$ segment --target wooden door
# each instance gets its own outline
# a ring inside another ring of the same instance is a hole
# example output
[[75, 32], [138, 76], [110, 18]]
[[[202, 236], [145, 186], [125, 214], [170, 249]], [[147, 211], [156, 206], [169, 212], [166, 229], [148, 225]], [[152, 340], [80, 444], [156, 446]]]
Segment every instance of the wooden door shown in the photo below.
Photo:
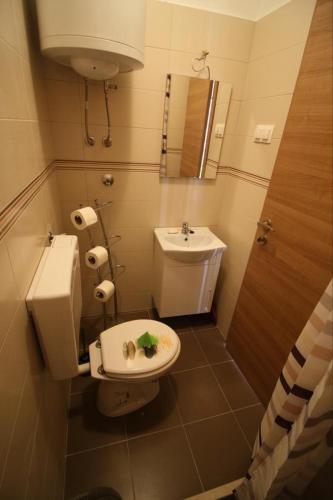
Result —
[[[275, 232], [268, 235], [268, 243], [262, 247], [255, 239], [232, 322], [227, 343], [230, 351], [263, 403], [267, 403], [290, 350], [331, 278], [332, 272], [332, 0], [318, 0], [311, 26], [292, 102], [261, 218], [271, 218]], [[257, 237], [262, 234], [262, 230], [258, 228]]]

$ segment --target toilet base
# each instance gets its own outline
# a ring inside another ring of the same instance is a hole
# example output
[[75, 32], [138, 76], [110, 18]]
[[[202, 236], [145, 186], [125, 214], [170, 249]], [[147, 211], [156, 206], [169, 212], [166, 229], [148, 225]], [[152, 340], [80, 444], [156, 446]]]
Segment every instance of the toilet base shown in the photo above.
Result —
[[108, 381], [101, 380], [99, 383], [97, 398], [97, 407], [99, 412], [109, 417], [116, 417], [130, 413], [144, 406], [154, 399], [158, 395], [160, 387], [158, 380], [147, 382], [135, 383]]

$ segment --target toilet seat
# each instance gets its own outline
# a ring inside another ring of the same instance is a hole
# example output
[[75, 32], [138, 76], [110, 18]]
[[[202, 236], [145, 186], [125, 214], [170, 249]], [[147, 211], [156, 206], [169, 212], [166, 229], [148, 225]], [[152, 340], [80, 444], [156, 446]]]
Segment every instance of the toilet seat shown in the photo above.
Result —
[[[107, 378], [120, 381], [125, 380], [137, 381], [151, 379], [161, 376], [172, 366], [178, 357], [180, 352], [180, 340], [176, 333], [169, 327], [163, 323], [152, 320], [135, 320], [120, 324], [103, 331], [100, 335], [100, 347], [94, 343], [89, 347], [90, 353], [91, 373], [98, 378]], [[146, 357], [142, 349], [137, 348], [134, 360], [126, 359], [123, 353], [123, 343], [133, 341], [135, 345], [138, 338], [147, 331], [158, 338], [157, 354], [150, 358]]]

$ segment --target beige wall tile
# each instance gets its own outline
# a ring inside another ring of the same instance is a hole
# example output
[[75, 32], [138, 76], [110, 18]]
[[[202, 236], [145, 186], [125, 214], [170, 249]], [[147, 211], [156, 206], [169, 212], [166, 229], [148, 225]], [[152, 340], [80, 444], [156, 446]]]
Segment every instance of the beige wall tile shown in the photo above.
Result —
[[148, 226], [146, 227], [135, 228], [123, 227], [116, 227], [112, 226], [112, 231], [110, 237], [112, 234], [121, 235], [121, 239], [119, 240], [113, 245], [112, 250], [115, 255], [118, 255], [129, 250], [136, 252], [151, 251], [153, 244], [153, 228]]
[[161, 197], [159, 211], [158, 227], [180, 226], [184, 220], [186, 201], [188, 194], [188, 181], [185, 179], [167, 179], [163, 178], [161, 181]]
[[81, 108], [79, 88], [79, 84], [75, 82], [69, 82], [50, 80], [46, 80], [44, 84], [47, 90], [49, 114], [51, 121], [65, 123], [81, 123]]
[[237, 126], [236, 133], [240, 135], [245, 135], [253, 137], [256, 125], [259, 124], [274, 124], [273, 138], [281, 138], [283, 132], [287, 117], [292, 97], [292, 94], [282, 95], [264, 98], [260, 98], [246, 101], [242, 101], [240, 108]]
[[147, 3], [146, 22], [145, 43], [146, 46], [164, 48], [169, 48], [170, 44], [171, 27], [172, 17], [172, 8], [171, 4], [159, 2], [155, 0], [148, 0]]
[[[12, 437], [11, 444], [7, 458], [1, 485], [0, 488], [0, 495], [4, 498], [25, 498], [28, 483], [30, 467], [30, 462], [33, 449], [35, 435], [35, 431], [38, 420], [42, 392], [41, 381], [36, 382], [36, 378], [27, 377], [24, 386]], [[20, 479], [18, 482], [18, 469]]]
[[17, 35], [17, 51], [24, 57], [26, 61], [30, 60], [31, 64], [33, 59], [39, 58], [39, 51], [36, 49], [39, 48], [39, 43], [37, 27], [37, 20], [33, 12], [33, 5], [25, 0], [14, 0], [12, 1], [15, 20], [15, 27]]
[[223, 257], [223, 259], [218, 288], [214, 299], [217, 305], [217, 314], [219, 327], [226, 337], [230, 323], [251, 250], [257, 227], [257, 222], [260, 218], [267, 190], [264, 188], [234, 177], [223, 175], [219, 187], [222, 200], [219, 218], [218, 236], [229, 246]]
[[267, 189], [245, 181], [235, 177], [227, 176], [221, 176], [222, 178], [220, 186], [221, 206], [220, 215], [218, 225], [222, 226], [228, 215], [234, 212], [241, 214], [246, 220], [257, 221], [260, 214], [267, 193]]
[[14, 2], [11, 0], [2, 0], [0, 3], [0, 37], [13, 47], [17, 48], [18, 44], [16, 27], [15, 23]]
[[148, 291], [136, 292], [131, 292], [127, 291], [119, 294], [119, 307], [122, 312], [150, 309], [152, 306], [152, 301], [151, 292], [147, 290]]
[[253, 137], [245, 136], [234, 136], [232, 160], [232, 166], [244, 171], [256, 174], [266, 178], [270, 178], [273, 170], [278, 150], [280, 143], [280, 139], [272, 139], [271, 144], [262, 144], [253, 142]]
[[250, 63], [247, 75], [246, 89], [244, 95], [245, 99], [254, 99], [260, 97], [266, 97], [285, 94], [289, 94], [293, 93], [304, 49], [304, 42], [256, 60]]
[[104, 211], [108, 229], [111, 233], [113, 227], [138, 227], [136, 228], [145, 227], [156, 227], [158, 219], [158, 213], [159, 201], [115, 201], [111, 207], [107, 207]]
[[233, 144], [234, 146], [235, 136], [232, 134], [225, 134], [222, 145], [219, 163], [219, 165], [224, 166], [232, 166], [233, 164], [233, 157], [234, 151]]
[[316, 1], [314, 0], [292, 0], [284, 6], [256, 22], [251, 53], [251, 60], [264, 56], [299, 43], [306, 41]]
[[88, 199], [92, 199], [96, 197], [100, 200], [109, 201], [107, 200], [120, 201], [145, 201], [152, 200], [159, 201], [160, 195], [160, 184], [159, 173], [126, 171], [122, 172], [118, 170], [114, 170], [110, 169], [108, 173], [112, 174], [115, 183], [110, 187], [106, 187], [102, 182], [102, 177], [106, 171], [92, 171], [90, 170], [86, 172], [88, 195]]
[[1, 275], [0, 290], [0, 350], [11, 323], [19, 304], [19, 291], [14, 276], [5, 244], [1, 241], [0, 246], [0, 266], [1, 270], [0, 275]]
[[[81, 170], [57, 170], [56, 174], [60, 198], [63, 201], [88, 199], [87, 193], [86, 172]], [[99, 195], [95, 195], [96, 197]]]
[[248, 62], [250, 54], [255, 24], [254, 22], [239, 18], [230, 16], [222, 15], [214, 13], [208, 13], [207, 26], [207, 43], [201, 46], [207, 48], [212, 56]]
[[102, 138], [106, 136], [107, 130], [105, 126], [100, 126], [96, 125], [90, 127], [90, 134], [94, 136], [96, 140], [95, 146], [91, 147], [84, 144], [84, 159], [90, 161], [104, 161], [144, 163], [150, 163], [159, 164], [160, 158], [161, 136], [161, 130], [155, 129], [132, 128], [126, 127], [112, 127], [112, 138], [113, 144], [111, 148], [105, 148], [102, 142]]
[[220, 331], [226, 340], [228, 332], [232, 319], [232, 318], [237, 301], [237, 297], [230, 294], [226, 291], [224, 291], [220, 299], [217, 304], [217, 324]]
[[166, 75], [168, 71], [169, 59], [169, 50], [150, 47], [146, 47], [145, 50], [144, 63], [144, 67], [142, 70], [118, 74], [113, 80], [119, 87], [132, 88], [148, 90], [157, 90], [164, 91], [166, 83]]
[[44, 248], [46, 244], [47, 232], [46, 224], [42, 216], [43, 210], [42, 198], [39, 194], [24, 211], [5, 237], [5, 241], [17, 284], [22, 298], [25, 297]]
[[61, 234], [64, 230], [62, 222], [62, 215], [60, 201], [58, 194], [58, 189], [56, 177], [54, 172], [43, 185], [40, 192], [43, 207], [43, 211], [42, 215], [46, 229], [47, 235], [50, 230], [53, 234]]
[[21, 83], [21, 93], [23, 91], [28, 112], [28, 118], [37, 121], [49, 121], [49, 116], [46, 92], [44, 81], [40, 78], [38, 65], [34, 66], [31, 65], [29, 60], [22, 59], [23, 80]]
[[23, 69], [22, 60], [15, 50], [6, 43], [0, 39], [0, 49], [1, 71], [2, 76], [0, 80], [0, 118], [11, 118], [24, 119], [28, 118], [28, 110], [27, 105], [22, 87], [22, 82], [25, 82]]
[[170, 47], [172, 50], [198, 53], [199, 56], [202, 50], [207, 47], [208, 37], [207, 38], [208, 28], [208, 19], [209, 15], [207, 11], [203, 11], [198, 9], [174, 5], [173, 8], [172, 27], [171, 34], [171, 43]]
[[[52, 175], [43, 185], [36, 197], [30, 202], [0, 244], [0, 262], [2, 281], [0, 296], [1, 319], [0, 324], [0, 382], [3, 401], [0, 413], [1, 434], [0, 439], [0, 473], [2, 478], [0, 496], [4, 498], [25, 498], [28, 480], [40, 481], [42, 466], [29, 472], [33, 449], [40, 450], [39, 442], [34, 443], [34, 429], [38, 416], [38, 409], [43, 390], [44, 368], [36, 341], [26, 309], [25, 296], [45, 245], [48, 227], [60, 232], [59, 205]], [[0, 190], [0, 206], [10, 201], [17, 195], [53, 160], [45, 90], [41, 78], [40, 58], [33, 17], [29, 11], [30, 3], [20, 0], [8, 2], [4, 0], [0, 6], [0, 56], [2, 64], [2, 76], [0, 84], [0, 118], [9, 120], [0, 120], [0, 159], [2, 179]], [[47, 455], [64, 459], [65, 444], [63, 439], [53, 444], [49, 434], [45, 440], [46, 452], [40, 456], [40, 463], [47, 461]], [[63, 436], [66, 413], [62, 412], [62, 417], [55, 411], [47, 416], [50, 421], [55, 421]], [[49, 461], [53, 477], [64, 470], [64, 463]], [[62, 480], [58, 477], [58, 483], [62, 484]], [[57, 483], [55, 490], [60, 489]]]
[[2, 475], [5, 466], [7, 453], [9, 448], [16, 415], [18, 411], [21, 394], [29, 363], [31, 336], [33, 335], [24, 302], [22, 302], [14, 317], [11, 327], [2, 346], [0, 353], [0, 386], [2, 398], [2, 410], [0, 413], [0, 424], [2, 430], [0, 434], [0, 470]]
[[81, 124], [71, 123], [52, 123], [51, 128], [55, 158], [60, 159], [83, 160], [84, 156], [83, 150], [84, 146], [84, 137]]
[[[112, 126], [113, 127], [157, 128], [161, 130], [162, 126], [164, 101], [164, 94], [160, 91], [125, 88], [118, 88], [118, 90], [111, 91], [110, 96], [110, 107]], [[90, 124], [107, 126], [105, 103], [103, 85], [94, 84], [89, 87], [89, 101], [91, 104], [89, 107], [89, 122]], [[84, 106], [84, 89], [82, 85], [80, 88], [81, 94], [81, 110]]]
[[232, 99], [230, 101], [227, 118], [225, 130], [225, 135], [227, 134], [231, 134], [235, 133], [237, 124], [238, 124], [240, 110], [241, 108], [242, 101], [239, 101]]
[[58, 489], [63, 486], [63, 482], [64, 458], [62, 451], [65, 446], [67, 419], [66, 398], [63, 396], [68, 393], [67, 381], [56, 382], [48, 378], [45, 385], [44, 394], [32, 457], [27, 492], [27, 498], [48, 498], [51, 490], [54, 492], [54, 497], [60, 500], [62, 496], [58, 494]]
[[80, 77], [73, 69], [59, 64], [50, 59], [43, 57], [42, 74], [43, 78], [46, 79], [62, 81], [73, 82], [78, 82], [80, 79]]
[[[214, 57], [209, 57], [209, 64], [211, 72], [211, 79], [218, 80], [232, 85], [232, 98], [238, 100], [243, 98], [243, 91], [247, 68], [247, 63]], [[194, 57], [197, 57], [197, 53], [170, 51], [169, 70], [172, 73], [181, 74], [195, 77], [199, 75], [192, 70], [192, 61]], [[203, 78], [207, 74], [202, 74]]]
[[54, 152], [52, 136], [52, 132], [51, 123], [47, 121], [38, 121], [36, 122], [32, 122], [32, 125], [34, 137], [34, 147], [36, 158], [35, 162], [36, 164], [36, 172], [39, 173], [45, 169], [54, 159]]
[[220, 205], [220, 199], [215, 180], [209, 181], [190, 180], [189, 183], [185, 208], [182, 222], [186, 221], [193, 226], [203, 226], [216, 225], [218, 222], [218, 216]]
[[243, 98], [244, 87], [248, 64], [244, 62], [230, 60], [211, 57], [209, 63], [210, 61], [211, 73], [211, 78], [224, 82], [232, 84], [232, 99], [239, 100]]
[[0, 151], [1, 176], [0, 191], [0, 206], [2, 207], [21, 191], [38, 172], [38, 165], [36, 161], [36, 155], [34, 147], [33, 149], [34, 139], [33, 126], [32, 122], [12, 120], [0, 120], [0, 127], [1, 144]]
[[125, 252], [117, 254], [116, 259], [117, 264], [123, 265], [127, 266], [125, 272], [118, 277], [117, 282], [119, 293], [131, 292], [129, 293], [151, 291], [152, 283], [152, 268], [153, 264], [152, 260], [152, 250], [148, 252]]

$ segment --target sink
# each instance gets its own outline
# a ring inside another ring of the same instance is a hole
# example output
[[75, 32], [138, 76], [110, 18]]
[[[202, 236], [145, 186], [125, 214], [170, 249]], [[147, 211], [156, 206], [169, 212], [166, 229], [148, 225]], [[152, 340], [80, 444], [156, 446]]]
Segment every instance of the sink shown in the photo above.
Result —
[[181, 228], [156, 228], [154, 231], [155, 236], [163, 252], [170, 258], [182, 262], [198, 262], [209, 259], [215, 251], [219, 249], [223, 252], [226, 248], [226, 245], [207, 227], [191, 227], [191, 230], [195, 232], [192, 234], [185, 235], [181, 233]]

